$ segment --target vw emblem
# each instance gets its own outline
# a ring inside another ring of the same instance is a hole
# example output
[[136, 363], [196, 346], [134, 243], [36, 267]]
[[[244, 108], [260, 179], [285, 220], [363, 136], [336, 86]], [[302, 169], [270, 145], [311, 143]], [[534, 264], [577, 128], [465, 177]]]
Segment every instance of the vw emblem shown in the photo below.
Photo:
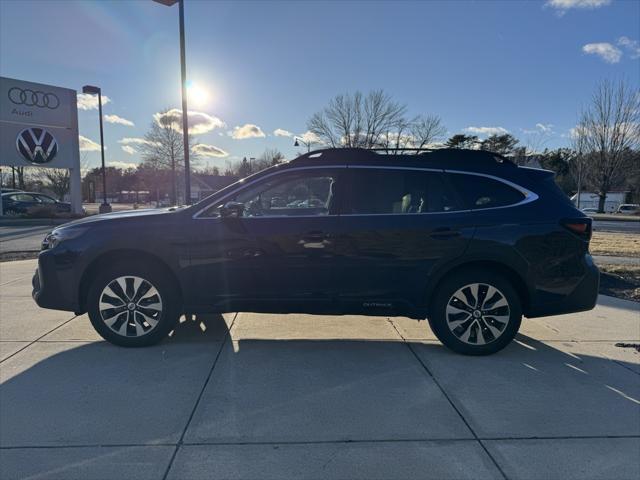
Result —
[[27, 107], [35, 107], [52, 109], [56, 109], [60, 104], [59, 98], [54, 93], [46, 93], [41, 91], [26, 89], [22, 89], [18, 87], [12, 87], [8, 92], [8, 97], [11, 102], [17, 105], [23, 105]]
[[47, 163], [54, 159], [58, 151], [58, 147], [57, 142], [53, 135], [43, 128], [34, 128], [25, 129], [21, 131], [16, 140], [16, 146], [19, 153], [28, 161], [35, 164], [42, 164]]

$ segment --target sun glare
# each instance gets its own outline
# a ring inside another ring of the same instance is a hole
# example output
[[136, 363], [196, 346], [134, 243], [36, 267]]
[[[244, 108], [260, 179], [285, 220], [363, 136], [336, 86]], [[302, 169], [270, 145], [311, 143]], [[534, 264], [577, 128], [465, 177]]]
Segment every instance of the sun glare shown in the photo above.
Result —
[[189, 104], [196, 106], [204, 106], [208, 101], [210, 96], [208, 91], [201, 86], [195, 83], [190, 83], [187, 87], [188, 98]]

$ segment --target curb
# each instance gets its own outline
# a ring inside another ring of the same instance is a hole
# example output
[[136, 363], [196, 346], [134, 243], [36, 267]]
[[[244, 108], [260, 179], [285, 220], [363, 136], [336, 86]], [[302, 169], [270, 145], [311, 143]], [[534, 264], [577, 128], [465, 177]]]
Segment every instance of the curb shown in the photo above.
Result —
[[44, 219], [8, 219], [0, 218], [0, 226], [52, 226], [61, 225], [70, 222], [76, 219], [60, 219], [56, 218]]

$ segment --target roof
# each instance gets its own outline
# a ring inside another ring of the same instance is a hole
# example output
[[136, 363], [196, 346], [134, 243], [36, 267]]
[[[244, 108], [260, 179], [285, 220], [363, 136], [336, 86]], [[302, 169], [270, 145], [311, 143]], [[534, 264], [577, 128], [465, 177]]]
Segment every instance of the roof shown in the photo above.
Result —
[[501, 170], [505, 168], [516, 168], [515, 164], [501, 155], [491, 152], [479, 150], [453, 149], [444, 149], [428, 150], [421, 153], [413, 154], [400, 153], [396, 154], [361, 148], [333, 148], [329, 149], [317, 150], [300, 156], [287, 163], [292, 166], [311, 165], [335, 165], [339, 164], [356, 165], [373, 165], [378, 166], [385, 165], [447, 169], [445, 168], [476, 170]]

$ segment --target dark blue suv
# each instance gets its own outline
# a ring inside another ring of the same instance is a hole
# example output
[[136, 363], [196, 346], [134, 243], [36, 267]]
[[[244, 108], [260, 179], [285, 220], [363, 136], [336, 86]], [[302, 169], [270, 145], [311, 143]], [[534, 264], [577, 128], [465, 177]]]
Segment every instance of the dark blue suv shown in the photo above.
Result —
[[106, 340], [125, 347], [155, 344], [171, 331], [182, 313], [244, 311], [290, 313], [401, 315], [428, 320], [434, 332], [445, 345], [459, 353], [483, 355], [505, 348], [518, 331], [522, 316], [535, 317], [593, 309], [598, 292], [599, 274], [588, 251], [592, 221], [573, 206], [555, 184], [552, 172], [516, 166], [504, 157], [489, 152], [445, 149], [416, 154], [382, 154], [362, 149], [329, 149], [313, 152], [248, 177], [189, 207], [112, 213], [79, 220], [56, 228], [44, 241], [32, 295], [41, 307], [89, 313], [92, 324]]

